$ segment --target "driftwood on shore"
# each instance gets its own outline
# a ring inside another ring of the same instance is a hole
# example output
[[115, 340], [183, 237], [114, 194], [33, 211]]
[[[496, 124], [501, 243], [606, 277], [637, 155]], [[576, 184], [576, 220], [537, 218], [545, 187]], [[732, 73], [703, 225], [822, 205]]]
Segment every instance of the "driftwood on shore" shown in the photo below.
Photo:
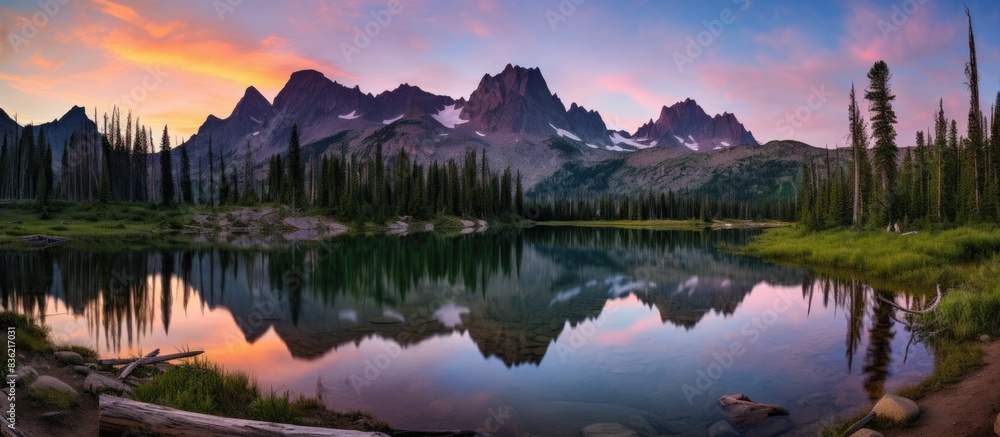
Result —
[[145, 356], [133, 362], [126, 367], [117, 378], [119, 381], [123, 380], [135, 369], [139, 366], [143, 365], [148, 364], [150, 360], [156, 357], [159, 353], [160, 349], [157, 348]]
[[221, 417], [183, 411], [158, 405], [140, 402], [103, 394], [99, 398], [100, 409], [99, 428], [101, 436], [119, 436], [140, 433], [144, 436], [187, 436], [191, 437], [223, 435], [237, 437], [274, 437], [279, 436], [302, 437], [390, 437], [384, 433], [310, 427]]
[[9, 422], [6, 417], [0, 415], [0, 436], [9, 437], [26, 437], [24, 433], [23, 433]]
[[[185, 358], [188, 358], [200, 355], [204, 353], [204, 351], [189, 351], [191, 352], [186, 352], [157, 356], [153, 357], [143, 363], [144, 364], [153, 364], [161, 362]], [[124, 365], [134, 363], [142, 358], [121, 358], [119, 359], [109, 359], [99, 360], [97, 364], [106, 365]]]

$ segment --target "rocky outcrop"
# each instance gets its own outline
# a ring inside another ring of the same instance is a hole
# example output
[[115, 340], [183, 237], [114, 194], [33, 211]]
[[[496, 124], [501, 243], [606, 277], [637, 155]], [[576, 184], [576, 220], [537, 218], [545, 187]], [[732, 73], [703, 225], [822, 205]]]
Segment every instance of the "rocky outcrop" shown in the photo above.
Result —
[[917, 404], [910, 399], [890, 394], [886, 394], [877, 402], [872, 411], [880, 418], [896, 422], [908, 422], [916, 419], [920, 415], [920, 410]]
[[696, 143], [698, 151], [708, 151], [718, 147], [732, 146], [745, 144], [759, 145], [751, 133], [739, 122], [734, 114], [726, 113], [720, 115], [710, 116], [691, 98], [670, 106], [663, 106], [657, 120], [650, 120], [636, 131], [633, 138], [649, 141], [656, 141], [659, 147], [689, 147], [684, 145]]
[[746, 428], [758, 426], [767, 422], [770, 417], [789, 414], [787, 410], [779, 406], [754, 402], [750, 398], [743, 394], [733, 394], [720, 397], [719, 404], [727, 418], [734, 424], [739, 427]]

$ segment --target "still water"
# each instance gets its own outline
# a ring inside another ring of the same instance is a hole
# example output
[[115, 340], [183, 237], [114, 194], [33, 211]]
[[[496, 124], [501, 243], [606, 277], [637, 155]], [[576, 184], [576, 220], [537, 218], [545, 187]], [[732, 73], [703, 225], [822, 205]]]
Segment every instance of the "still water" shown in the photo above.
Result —
[[653, 435], [706, 435], [708, 427], [723, 418], [714, 401], [723, 394], [744, 393], [757, 401], [781, 405], [792, 413], [775, 427], [806, 435], [932, 370], [933, 357], [925, 346], [914, 342], [900, 315], [878, 296], [908, 307], [927, 301], [928, 295], [907, 290], [874, 290], [853, 279], [827, 279], [806, 271], [720, 253], [718, 246], [744, 243], [753, 231], [734, 230], [705, 232], [539, 228], [447, 237], [427, 233], [408, 236], [343, 236], [330, 241], [263, 250], [199, 247], [182, 250], [97, 253], [58, 249], [37, 253], [0, 253], [2, 307], [42, 318], [58, 341], [90, 345], [109, 358], [154, 350], [203, 349], [210, 359], [254, 374], [262, 386], [314, 395], [319, 390], [334, 409], [368, 409], [395, 427], [411, 429], [483, 429], [497, 436], [579, 435], [580, 428], [596, 422], [619, 422]]

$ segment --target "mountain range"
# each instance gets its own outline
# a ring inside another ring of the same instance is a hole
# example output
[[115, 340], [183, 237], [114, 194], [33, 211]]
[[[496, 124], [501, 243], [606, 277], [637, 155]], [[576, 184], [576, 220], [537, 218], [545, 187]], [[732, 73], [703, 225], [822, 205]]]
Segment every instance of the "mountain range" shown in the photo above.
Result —
[[[348, 87], [311, 69], [295, 72], [271, 102], [251, 85], [226, 118], [209, 115], [195, 134], [179, 147], [187, 147], [195, 163], [207, 157], [209, 140], [216, 154], [226, 155], [228, 162], [238, 162], [250, 148], [258, 164], [286, 150], [292, 126], [297, 123], [306, 161], [325, 154], [371, 154], [380, 144], [388, 157], [404, 150], [421, 162], [442, 161], [461, 158], [469, 148], [485, 153], [495, 168], [508, 166], [521, 173], [529, 192], [536, 188], [551, 195], [567, 194], [560, 187], [579, 178], [587, 179], [593, 169], [616, 167], [621, 176], [606, 172], [597, 175], [616, 179], [580, 185], [592, 190], [582, 195], [604, 192], [634, 192], [642, 188], [622, 185], [634, 182], [681, 190], [697, 189], [700, 185], [676, 176], [671, 183], [656, 183], [663, 159], [691, 155], [724, 155], [728, 149], [749, 149], [736, 155], [754, 155], [761, 145], [733, 113], [710, 116], [692, 98], [662, 108], [656, 119], [651, 119], [631, 132], [609, 130], [600, 113], [571, 102], [568, 108], [551, 89], [539, 69], [508, 65], [496, 75], [485, 74], [467, 99], [434, 94], [408, 83], [375, 95], [363, 92], [358, 86]], [[38, 126], [51, 141], [56, 167], [64, 144], [73, 130], [97, 128], [81, 107], [74, 107], [64, 117]], [[20, 126], [0, 110], [0, 134], [19, 131]], [[777, 177], [783, 181], [794, 177], [800, 168], [792, 162]], [[709, 165], [726, 163], [704, 158], [687, 158]], [[804, 151], [791, 156], [816, 154]]]

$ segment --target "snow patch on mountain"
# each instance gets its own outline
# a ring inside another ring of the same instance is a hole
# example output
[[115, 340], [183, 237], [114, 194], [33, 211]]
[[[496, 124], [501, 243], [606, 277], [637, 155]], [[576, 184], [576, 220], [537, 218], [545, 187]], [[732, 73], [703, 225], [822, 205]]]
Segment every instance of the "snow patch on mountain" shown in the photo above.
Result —
[[[626, 145], [638, 149], [643, 149], [650, 148], [655, 146], [655, 142], [649, 145], [640, 143], [641, 140], [635, 140], [626, 138], [621, 136], [619, 132], [614, 132], [610, 137], [611, 142], [617, 147], [621, 145]], [[608, 150], [614, 150], [609, 148]]]
[[478, 131], [475, 131], [476, 134], [481, 137], [485, 137], [486, 135]]
[[348, 120], [352, 120], [356, 119], [360, 117], [356, 110], [346, 114], [337, 116], [339, 117], [337, 118]]
[[393, 123], [403, 118], [405, 114], [402, 114], [397, 117], [391, 119], [383, 120], [383, 124], [388, 125]]
[[560, 136], [572, 139], [576, 141], [581, 141], [580, 137], [566, 130], [562, 129], [556, 127], [550, 123], [549, 124], [554, 130], [555, 128], [556, 133]]
[[587, 146], [594, 149], [599, 149], [599, 147], [595, 145], [588, 143], [586, 143]]
[[446, 106], [436, 114], [432, 115], [433, 118], [445, 127], [452, 129], [456, 126], [467, 122], [470, 120], [463, 120], [460, 116], [462, 109], [460, 108], [456, 108], [457, 105], [453, 104]]
[[625, 149], [617, 145], [612, 145], [614, 146], [605, 146], [605, 149], [610, 151], [623, 152], [634, 152], [634, 150], [631, 150]]
[[694, 151], [698, 151], [699, 149], [699, 144], [693, 140], [689, 134], [689, 138], [691, 138], [691, 143], [686, 142], [683, 138], [676, 135], [673, 135], [674, 137], [677, 141], [690, 149]]
[[723, 141], [721, 142], [720, 142], [722, 146], [726, 147], [730, 147], [731, 145], [730, 143]]

